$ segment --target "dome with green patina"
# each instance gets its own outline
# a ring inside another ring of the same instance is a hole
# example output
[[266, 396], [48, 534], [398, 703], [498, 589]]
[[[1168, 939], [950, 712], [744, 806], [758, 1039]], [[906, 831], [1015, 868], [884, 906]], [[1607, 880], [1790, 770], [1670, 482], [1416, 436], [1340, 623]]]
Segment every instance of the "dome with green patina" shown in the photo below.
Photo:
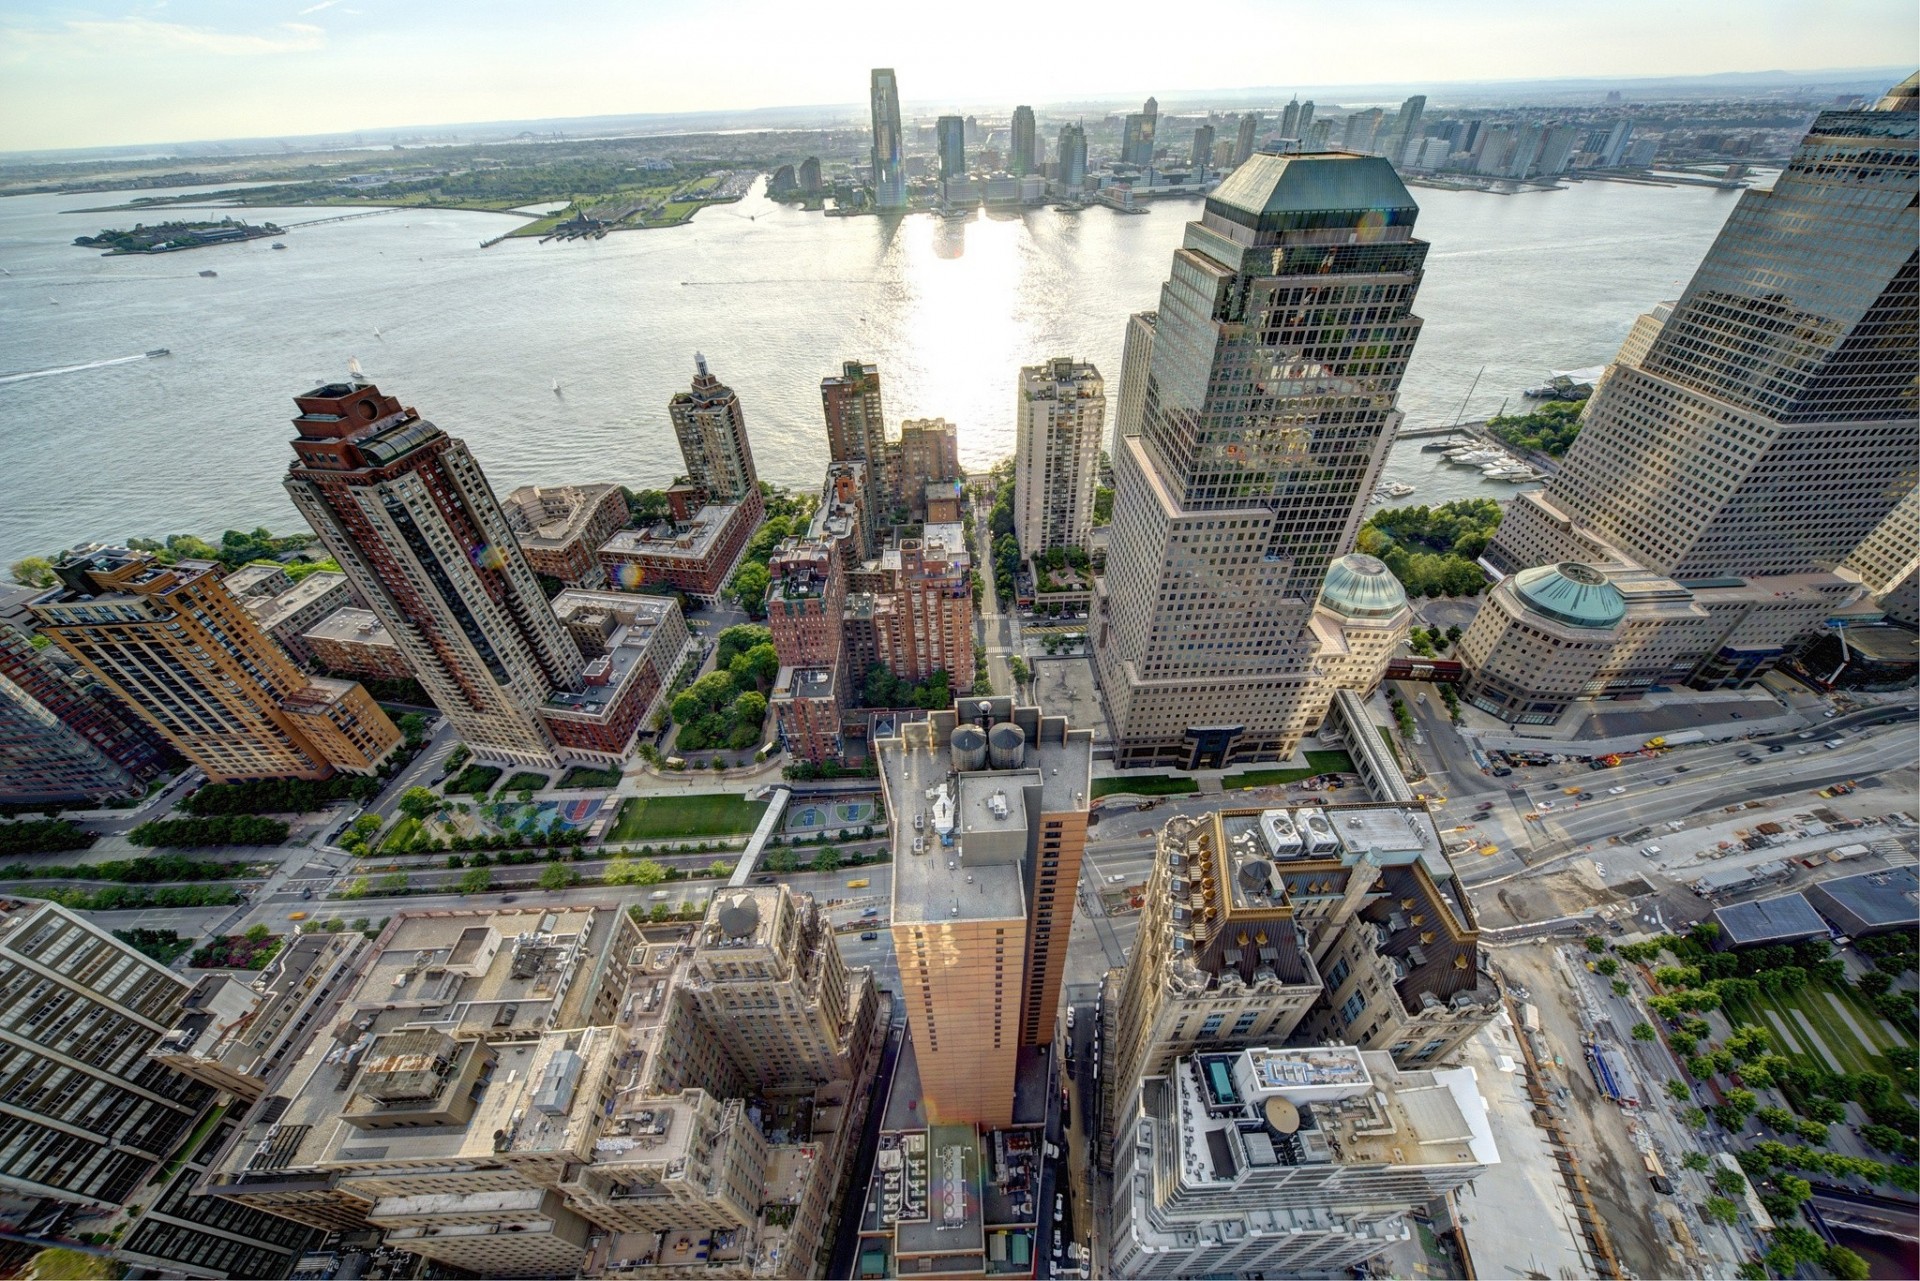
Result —
[[1556, 565], [1535, 567], [1516, 574], [1512, 581], [1514, 593], [1531, 609], [1548, 618], [1576, 627], [1598, 629], [1611, 628], [1623, 619], [1626, 605], [1622, 594], [1599, 571], [1588, 565], [1576, 562], [1563, 562]]
[[1350, 618], [1388, 618], [1407, 607], [1407, 597], [1400, 582], [1380, 559], [1370, 555], [1355, 553], [1335, 559], [1329, 564], [1319, 602], [1332, 611]]

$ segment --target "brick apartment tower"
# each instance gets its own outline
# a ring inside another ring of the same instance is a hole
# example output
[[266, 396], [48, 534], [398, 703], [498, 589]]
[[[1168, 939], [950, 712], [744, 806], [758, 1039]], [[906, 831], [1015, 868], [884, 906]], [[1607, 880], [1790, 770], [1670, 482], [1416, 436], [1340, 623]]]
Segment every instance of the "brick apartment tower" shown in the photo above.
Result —
[[855, 361], [844, 362], [842, 376], [822, 379], [821, 394], [827, 431], [830, 461], [865, 463], [866, 511], [876, 516], [891, 509], [888, 501], [894, 489], [885, 426], [881, 382], [876, 366]]
[[841, 749], [840, 724], [845, 677], [843, 616], [846, 597], [845, 569], [830, 543], [811, 538], [785, 540], [769, 559], [770, 584], [767, 597], [767, 622], [780, 663], [770, 704], [782, 740], [791, 754], [814, 763], [838, 758]]
[[758, 478], [747, 435], [744, 414], [737, 394], [711, 374], [704, 356], [696, 352], [696, 373], [690, 390], [672, 396], [668, 409], [691, 481], [705, 489], [710, 503], [725, 504], [745, 502], [758, 493]]
[[512, 526], [467, 446], [368, 382], [324, 385], [298, 398], [296, 458], [285, 482], [292, 499], [392, 638], [427, 693], [479, 759], [552, 768], [561, 762], [560, 746], [539, 711], [552, 693], [579, 689], [583, 664], [579, 647], [556, 617], [518, 543]]
[[399, 745], [401, 734], [359, 684], [306, 675], [264, 632], [221, 582], [217, 565], [192, 560], [164, 566], [146, 552], [89, 546], [64, 555], [55, 569], [62, 586], [34, 600], [30, 611], [55, 643], [215, 782], [268, 778], [326, 778], [338, 771], [370, 775]]

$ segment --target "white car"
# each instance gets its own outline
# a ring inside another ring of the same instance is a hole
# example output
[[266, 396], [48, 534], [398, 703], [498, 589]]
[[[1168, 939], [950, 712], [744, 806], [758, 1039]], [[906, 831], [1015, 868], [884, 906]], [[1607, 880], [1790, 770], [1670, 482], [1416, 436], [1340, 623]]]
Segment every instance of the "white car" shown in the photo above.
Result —
[[1628, 790], [1626, 786], [1622, 785], [1618, 785], [1607, 789], [1609, 795], [1619, 795], [1624, 793]]

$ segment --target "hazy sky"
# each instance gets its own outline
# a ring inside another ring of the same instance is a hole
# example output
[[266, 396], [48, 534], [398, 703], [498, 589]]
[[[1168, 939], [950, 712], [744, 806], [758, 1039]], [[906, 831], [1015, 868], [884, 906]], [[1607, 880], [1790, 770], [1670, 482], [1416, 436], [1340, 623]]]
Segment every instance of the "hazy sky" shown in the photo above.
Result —
[[1352, 3], [1209, 0], [1190, 5], [1113, 0], [1025, 0], [1013, 6], [874, 0], [557, 0], [150, 0], [112, 8], [50, 0], [7, 0], [0, 12], [0, 150], [321, 133], [382, 126], [862, 101], [869, 67], [895, 65], [906, 100], [971, 104], [1246, 87], [1692, 73], [1879, 65], [1913, 56], [1920, 29], [1913, 0], [1374, 0]]

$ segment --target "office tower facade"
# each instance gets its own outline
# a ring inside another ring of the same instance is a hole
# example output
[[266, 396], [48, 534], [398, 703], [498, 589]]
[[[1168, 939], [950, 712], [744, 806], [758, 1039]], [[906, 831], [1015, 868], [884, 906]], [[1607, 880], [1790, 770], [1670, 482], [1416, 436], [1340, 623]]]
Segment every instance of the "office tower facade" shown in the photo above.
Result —
[[808, 156], [799, 166], [797, 172], [797, 182], [800, 190], [807, 195], [817, 195], [823, 188], [820, 160], [815, 156]]
[[883, 504], [892, 491], [887, 465], [889, 453], [884, 414], [881, 379], [876, 366], [855, 361], [844, 362], [841, 376], [822, 379], [821, 394], [831, 462], [863, 462], [867, 512], [876, 514], [888, 509]]
[[55, 568], [62, 586], [36, 598], [29, 609], [51, 640], [185, 757], [217, 781], [269, 778], [326, 778], [336, 771], [371, 775], [399, 747], [401, 734], [361, 686], [351, 682], [309, 676], [296, 667], [221, 584], [216, 564], [189, 561], [163, 566], [148, 553], [93, 546], [70, 551]]
[[705, 490], [709, 501], [722, 504], [740, 503], [758, 492], [758, 479], [744, 420], [744, 413], [737, 395], [711, 374], [704, 356], [696, 353], [696, 373], [689, 391], [677, 393], [669, 400], [669, 413], [691, 481]]
[[875, 207], [884, 211], [905, 209], [907, 204], [903, 149], [903, 134], [896, 76], [891, 68], [875, 68], [870, 75], [870, 101], [873, 142], [870, 154], [871, 181]]
[[1036, 148], [1035, 118], [1032, 107], [1025, 105], [1015, 107], [1010, 128], [1010, 151], [1008, 169], [1017, 177], [1038, 171]]
[[1298, 139], [1301, 109], [1298, 99], [1294, 97], [1283, 110], [1280, 125], [1280, 137]]
[[[1915, 249], [1920, 219], [1909, 198], [1920, 172], [1912, 81], [1871, 109], [1822, 112], [1771, 191], [1746, 192], [1678, 302], [1642, 321], [1588, 403], [1581, 434], [1548, 489], [1516, 499], [1486, 557], [1505, 572], [1566, 562], [1588, 565], [1621, 584], [1650, 576], [1669, 581], [1714, 619], [1675, 664], [1680, 679], [1707, 688], [1748, 684], [1765, 674], [1800, 636], [1851, 604], [1859, 585], [1833, 572], [1913, 489], [1916, 404], [1909, 333], [1920, 323]], [[1817, 229], [1826, 250], [1807, 248], [1806, 229]], [[1502, 711], [1534, 712], [1507, 699]]]
[[1021, 369], [1016, 404], [1015, 497], [1016, 531], [1022, 555], [1029, 558], [1056, 548], [1086, 549], [1091, 531], [1098, 456], [1103, 442], [1106, 417], [1104, 382], [1094, 365], [1064, 357]]
[[1233, 159], [1233, 163], [1236, 167], [1245, 163], [1253, 154], [1257, 145], [1257, 135], [1260, 123], [1258, 112], [1248, 111], [1241, 116], [1237, 132]]
[[928, 519], [928, 495], [936, 489], [947, 490], [963, 479], [957, 452], [957, 431], [954, 425], [941, 418], [902, 421], [898, 453], [896, 501], [915, 519]]
[[[143, 786], [117, 764], [4, 675], [0, 673], [0, 803], [12, 805], [56, 804], [97, 801], [140, 795]], [[0, 635], [0, 648], [8, 644], [7, 638]]]
[[1075, 122], [1061, 126], [1058, 143], [1057, 180], [1062, 188], [1068, 191], [1078, 191], [1085, 187], [1087, 168], [1087, 154], [1084, 128]]
[[940, 167], [939, 176], [944, 179], [965, 177], [967, 172], [965, 153], [965, 130], [963, 117], [955, 115], [939, 116], [936, 122], [936, 137]]
[[1413, 95], [1404, 101], [1397, 119], [1395, 131], [1395, 143], [1388, 153], [1389, 159], [1397, 164], [1403, 163], [1407, 148], [1422, 138], [1422, 121], [1426, 100], [1425, 95]]
[[1363, 111], [1351, 113], [1346, 119], [1343, 144], [1347, 150], [1364, 153], [1376, 150], [1376, 142], [1384, 116], [1380, 109], [1373, 108]]
[[[1411, 236], [1418, 208], [1389, 165], [1379, 159], [1338, 154], [1294, 156], [1259, 154], [1235, 171], [1208, 199], [1201, 220], [1190, 223], [1157, 312], [1138, 432], [1116, 442], [1114, 520], [1105, 575], [1096, 585], [1094, 636], [1097, 673], [1112, 719], [1117, 764], [1203, 768], [1290, 755], [1332, 697], [1310, 621], [1329, 561], [1351, 549], [1365, 505], [1397, 425], [1394, 398], [1421, 321], [1411, 313], [1427, 246]], [[1329, 245], [1327, 227], [1354, 228], [1356, 244]]]
[[875, 741], [896, 858], [891, 923], [928, 1122], [1001, 1128], [1012, 1120], [1016, 1062], [1020, 1048], [1050, 1044], [1086, 832], [1092, 734], [1001, 697], [965, 700], [920, 722], [902, 722], [897, 736]]
[[0, 1187], [12, 1194], [108, 1208], [128, 1203], [193, 1127], [215, 1093], [150, 1059], [147, 1054], [176, 1019], [190, 985], [165, 967], [117, 940], [109, 932], [49, 902], [0, 909], [0, 1028], [5, 1030], [8, 1079], [20, 1084], [0, 1122]]
[[1473, 1070], [1405, 1071], [1387, 1057], [1344, 1046], [1192, 1054], [1149, 1080], [1123, 1122], [1122, 1157], [1111, 1184], [1109, 1266], [1115, 1277], [1344, 1275], [1412, 1237], [1411, 1215], [1470, 1181], [1500, 1158]]
[[1209, 123], [1196, 128], [1193, 137], [1189, 161], [1197, 175], [1204, 176], [1211, 163], [1215, 141], [1215, 127]]
[[1112, 432], [1107, 448], [1110, 461], [1118, 456], [1124, 438], [1138, 435], [1144, 413], [1147, 381], [1151, 367], [1158, 316], [1157, 312], [1148, 311], [1130, 315], [1123, 346], [1122, 379]]
[[1857, 546], [1844, 563], [1844, 568], [1857, 576], [1890, 620], [1910, 628], [1920, 626], [1920, 488], [1910, 490], [1881, 523]]
[[1327, 151], [1331, 133], [1332, 121], [1329, 117], [1308, 124], [1305, 120], [1312, 103], [1303, 106], [1303, 117], [1302, 132], [1305, 136], [1305, 144], [1302, 149], [1309, 152]]
[[560, 764], [560, 745], [539, 713], [552, 694], [577, 690], [583, 662], [578, 647], [554, 615], [485, 476], [465, 445], [373, 385], [357, 383], [325, 385], [297, 398], [295, 458], [285, 483], [292, 500], [389, 634], [425, 691], [478, 758], [547, 766]]
[[1158, 121], [1157, 102], [1151, 96], [1146, 102], [1141, 112], [1126, 115], [1123, 129], [1122, 162], [1146, 169], [1152, 165]]

